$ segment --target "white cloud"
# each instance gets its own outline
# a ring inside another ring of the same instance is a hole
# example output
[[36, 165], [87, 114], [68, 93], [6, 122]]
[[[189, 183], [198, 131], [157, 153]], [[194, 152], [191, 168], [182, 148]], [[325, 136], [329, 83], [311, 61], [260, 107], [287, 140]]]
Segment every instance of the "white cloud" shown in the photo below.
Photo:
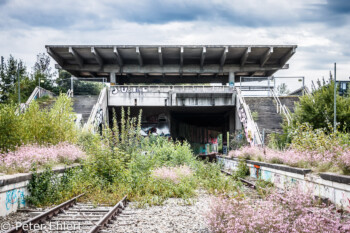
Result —
[[[322, 1], [309, 1], [307, 6], [302, 0], [294, 1], [291, 7], [289, 1], [272, 0], [264, 2], [249, 0], [244, 4], [240, 1], [216, 0], [212, 2], [199, 1], [204, 7], [194, 14], [199, 14], [199, 18], [177, 20], [181, 15], [174, 15], [167, 19], [159, 19], [155, 17], [160, 22], [153, 22], [151, 16], [143, 18], [133, 14], [141, 14], [143, 9], [134, 9], [135, 6], [144, 6], [148, 9], [147, 3], [152, 1], [141, 2], [132, 0], [127, 2], [123, 1], [67, 1], [43, 1], [39, 0], [29, 1], [12, 0], [7, 2], [8, 5], [0, 5], [1, 22], [0, 27], [0, 55], [7, 57], [12, 54], [17, 58], [22, 58], [30, 69], [34, 65], [37, 53], [45, 51], [45, 44], [298, 44], [297, 52], [289, 62], [291, 69], [280, 71], [277, 75], [290, 75], [306, 76], [309, 82], [323, 76], [327, 77], [334, 61], [338, 62], [338, 78], [347, 79], [350, 75], [350, 49], [348, 44], [350, 40], [349, 15], [343, 14], [340, 25], [330, 25], [327, 19], [318, 21], [316, 16], [311, 20], [303, 20], [302, 13], [313, 12], [311, 8], [319, 6], [311, 4], [326, 3]], [[216, 18], [215, 14], [204, 17], [207, 10], [212, 6], [226, 8], [225, 12], [238, 13], [254, 18], [253, 22], [242, 18], [242, 25], [238, 22], [231, 22], [229, 18]], [[154, 9], [153, 14], [161, 14], [160, 10], [173, 5], [180, 4], [182, 10], [189, 6], [188, 12], [193, 9], [194, 2], [180, 1], [180, 3], [170, 2], [163, 3], [163, 7], [159, 10]], [[255, 21], [260, 19], [267, 22], [266, 27]], [[170, 13], [179, 9], [167, 9]], [[17, 15], [27, 13], [26, 17]], [[188, 17], [187, 12], [183, 17]], [[272, 24], [275, 19], [277, 24]]]

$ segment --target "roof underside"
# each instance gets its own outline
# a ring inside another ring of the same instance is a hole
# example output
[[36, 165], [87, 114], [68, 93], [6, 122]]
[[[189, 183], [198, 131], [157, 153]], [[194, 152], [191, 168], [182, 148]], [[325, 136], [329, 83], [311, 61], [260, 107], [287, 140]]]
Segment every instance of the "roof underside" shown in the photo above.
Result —
[[230, 72], [234, 73], [236, 77], [243, 76], [254, 76], [265, 77], [270, 76], [280, 69], [288, 68], [286, 63], [295, 52], [297, 45], [279, 46], [280, 45], [251, 46], [221, 46], [217, 45], [189, 46], [143, 46], [99, 46], [55, 45], [47, 45], [46, 48], [51, 57], [57, 62], [62, 69], [66, 70], [76, 77], [93, 78], [105, 77], [109, 79], [111, 73], [116, 73], [117, 79], [119, 83], [193, 83], [206, 83], [219, 82], [226, 83]]

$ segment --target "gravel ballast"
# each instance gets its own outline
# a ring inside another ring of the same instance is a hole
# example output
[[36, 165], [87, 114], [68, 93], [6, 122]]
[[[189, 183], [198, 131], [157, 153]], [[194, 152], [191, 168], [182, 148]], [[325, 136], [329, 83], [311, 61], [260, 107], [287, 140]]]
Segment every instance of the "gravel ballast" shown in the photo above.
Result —
[[[176, 198], [171, 198], [165, 201], [164, 205], [160, 206], [154, 206], [143, 208], [137, 208], [137, 203], [133, 202], [128, 203], [128, 204], [122, 212], [112, 224], [102, 230], [101, 232], [105, 232], [122, 233], [126, 232], [155, 233], [179, 232], [184, 233], [189, 232], [208, 233], [209, 231], [206, 222], [205, 215], [209, 208], [210, 202], [210, 196], [202, 191], [198, 191], [198, 196], [187, 201]], [[35, 216], [33, 213], [37, 211], [41, 212], [45, 210], [34, 207], [33, 209], [28, 209], [28, 212], [23, 210], [19, 212], [11, 214], [5, 217], [0, 217], [0, 225], [3, 226], [0, 230], [1, 233], [5, 231], [19, 223], [26, 221]]]
[[115, 233], [129, 232], [156, 233], [177, 232], [181, 233], [190, 232], [196, 232], [205, 233], [209, 232], [204, 214], [208, 211], [210, 203], [210, 196], [206, 194], [202, 193], [192, 200], [192, 204], [188, 205], [182, 199], [170, 198], [161, 206], [155, 206], [144, 208], [135, 208], [136, 203], [129, 203], [128, 205], [117, 218], [113, 225], [109, 226], [110, 227], [103, 232], [117, 232]]

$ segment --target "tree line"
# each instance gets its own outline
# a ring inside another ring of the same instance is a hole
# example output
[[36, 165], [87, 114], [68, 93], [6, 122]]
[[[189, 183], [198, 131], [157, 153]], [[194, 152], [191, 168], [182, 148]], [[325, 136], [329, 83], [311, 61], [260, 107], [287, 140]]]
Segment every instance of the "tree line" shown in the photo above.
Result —
[[[55, 71], [52, 69], [50, 57], [44, 53], [38, 53], [35, 64], [31, 70], [27, 68], [22, 59], [17, 59], [11, 55], [5, 60], [2, 55], [0, 59], [0, 103], [18, 103], [18, 89], [20, 89], [20, 98], [22, 103], [26, 101], [36, 87], [39, 86], [56, 94], [67, 92], [71, 87], [71, 74], [66, 71], [62, 70]], [[93, 82], [87, 82], [76, 80], [74, 82], [74, 87], [75, 93], [98, 95], [102, 86], [101, 84]]]

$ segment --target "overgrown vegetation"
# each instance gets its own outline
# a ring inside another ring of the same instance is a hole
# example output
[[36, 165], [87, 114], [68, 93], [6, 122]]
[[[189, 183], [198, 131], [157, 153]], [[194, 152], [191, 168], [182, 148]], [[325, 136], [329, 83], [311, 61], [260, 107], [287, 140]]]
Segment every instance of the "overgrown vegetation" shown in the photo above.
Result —
[[257, 121], [259, 117], [259, 115], [257, 111], [255, 111], [251, 113], [252, 117], [254, 121]]
[[[66, 71], [62, 70], [57, 73], [53, 72], [50, 64], [52, 59], [45, 53], [39, 53], [37, 57], [34, 67], [29, 71], [21, 59], [17, 59], [10, 55], [6, 62], [3, 56], [0, 60], [0, 103], [19, 103], [18, 94], [18, 89], [20, 89], [20, 99], [23, 104], [29, 97], [37, 85], [56, 94], [65, 93], [71, 88], [71, 74]], [[73, 82], [74, 93], [80, 95], [84, 94], [93, 95], [98, 95], [103, 87], [102, 83], [98, 83], [102, 80], [96, 80], [97, 82], [88, 82], [80, 81], [75, 79]]]
[[[186, 200], [197, 195], [196, 189], [205, 189], [210, 193], [233, 193], [237, 188], [233, 179], [222, 174], [219, 165], [214, 163], [207, 163], [196, 159], [191, 150], [190, 145], [186, 142], [175, 142], [165, 137], [140, 137], [140, 128], [141, 114], [137, 117], [130, 117], [130, 111], [125, 112], [122, 110], [121, 114], [113, 119], [113, 127], [104, 129], [102, 136], [86, 133], [80, 134], [79, 145], [86, 151], [88, 155], [80, 170], [75, 170], [74, 174], [70, 180], [70, 185], [68, 190], [64, 187], [57, 187], [56, 192], [60, 192], [54, 200], [47, 197], [43, 203], [51, 204], [63, 201], [79, 193], [86, 193], [85, 197], [94, 202], [114, 204], [127, 194], [129, 199], [137, 201], [140, 206], [162, 204], [167, 198], [176, 197]], [[40, 192], [35, 191], [30, 195], [34, 200], [40, 198]], [[33, 180], [33, 187], [41, 187], [35, 182], [41, 182]], [[64, 185], [58, 182], [58, 186]], [[32, 204], [37, 205], [33, 200]]]
[[[328, 124], [333, 121], [334, 115], [334, 80], [330, 84], [322, 86], [316, 91], [313, 92], [312, 95], [305, 95], [300, 98], [300, 102], [296, 103], [295, 112], [293, 115], [293, 128], [297, 127], [297, 125], [307, 122], [314, 129], [325, 128], [329, 129]], [[336, 99], [337, 115], [337, 119], [338, 125], [336, 126], [339, 131], [349, 131], [348, 125], [346, 125], [350, 123], [350, 98], [348, 97], [340, 96], [337, 92]]]
[[43, 206], [52, 204], [63, 198], [66, 194], [72, 191], [72, 181], [76, 170], [72, 169], [67, 169], [65, 173], [60, 176], [54, 173], [50, 167], [48, 167], [39, 174], [35, 168], [32, 172], [32, 176], [31, 180], [28, 185], [28, 191], [32, 194], [28, 196], [27, 195], [26, 200], [30, 203], [37, 206]]
[[250, 174], [249, 167], [247, 165], [246, 161], [244, 159], [240, 159], [238, 163], [237, 171], [236, 169], [233, 174], [233, 175], [235, 179], [239, 178], [243, 178], [249, 175]]
[[18, 114], [18, 106], [13, 104], [0, 104], [0, 153], [6, 153], [22, 145], [33, 144], [45, 145], [52, 144], [57, 144], [60, 142], [68, 142], [75, 143], [77, 138], [77, 132], [74, 121], [75, 117], [72, 107], [72, 102], [70, 98], [63, 94], [62, 93], [57, 99], [51, 109], [40, 109], [38, 104], [35, 100], [23, 114]]
[[230, 135], [229, 140], [230, 138], [229, 145], [229, 150], [235, 150], [239, 149], [244, 146], [248, 145], [248, 143], [245, 136], [245, 132], [242, 130], [238, 130], [240, 131], [236, 131]]
[[337, 95], [337, 129], [336, 131], [330, 122], [333, 122], [333, 107], [334, 81], [329, 84], [322, 86], [311, 95], [307, 95], [300, 97], [300, 103], [297, 103], [295, 112], [292, 116], [292, 123], [289, 127], [285, 121], [282, 134], [274, 134], [270, 135], [268, 148], [262, 149], [245, 147], [235, 151], [231, 151], [231, 156], [235, 156], [273, 163], [281, 163], [297, 167], [306, 168], [310, 168], [317, 172], [334, 172], [342, 174], [350, 174], [350, 137], [348, 125], [350, 121], [350, 98]]
[[264, 198], [256, 200], [257, 199], [238, 198], [240, 197], [230, 198], [220, 196], [215, 198], [211, 203], [211, 208], [207, 216], [210, 229], [214, 232], [222, 233], [231, 232], [349, 232], [350, 228], [350, 223], [348, 219], [342, 218], [340, 214], [333, 211], [334, 206], [328, 207], [320, 205], [318, 200], [312, 197], [311, 192], [303, 193], [299, 188], [294, 188], [282, 194], [276, 190], [270, 193]]

